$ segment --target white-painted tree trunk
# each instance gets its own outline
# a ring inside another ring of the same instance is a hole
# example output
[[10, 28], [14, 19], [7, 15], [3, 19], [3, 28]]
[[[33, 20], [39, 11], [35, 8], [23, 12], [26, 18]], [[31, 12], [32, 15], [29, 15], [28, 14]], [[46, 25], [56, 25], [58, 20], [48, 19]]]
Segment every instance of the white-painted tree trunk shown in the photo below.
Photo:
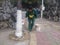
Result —
[[22, 21], [22, 11], [21, 10], [17, 10], [17, 19], [16, 26], [16, 30], [15, 35], [20, 38], [23, 36], [22, 27], [23, 26]]
[[41, 11], [41, 20], [43, 17], [43, 12], [45, 9], [44, 4], [44, 0], [42, 0], [42, 4]]

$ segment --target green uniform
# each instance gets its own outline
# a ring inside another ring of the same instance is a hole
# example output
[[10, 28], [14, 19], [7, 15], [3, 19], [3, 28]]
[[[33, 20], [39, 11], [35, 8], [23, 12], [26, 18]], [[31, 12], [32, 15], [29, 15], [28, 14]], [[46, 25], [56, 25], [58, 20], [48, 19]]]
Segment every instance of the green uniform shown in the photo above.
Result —
[[36, 16], [37, 18], [35, 11], [33, 9], [32, 12], [27, 11], [26, 16], [28, 19], [28, 23], [29, 21], [28, 26], [29, 31], [33, 31], [32, 30], [35, 20]]

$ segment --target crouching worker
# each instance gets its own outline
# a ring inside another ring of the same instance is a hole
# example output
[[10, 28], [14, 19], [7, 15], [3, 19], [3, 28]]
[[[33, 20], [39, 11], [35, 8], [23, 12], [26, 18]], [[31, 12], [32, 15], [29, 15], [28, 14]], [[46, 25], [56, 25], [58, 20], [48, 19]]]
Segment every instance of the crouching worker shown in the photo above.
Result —
[[34, 25], [35, 19], [36, 17], [37, 19], [37, 16], [35, 12], [32, 7], [29, 7], [28, 11], [26, 12], [26, 16], [28, 19], [28, 28], [30, 32], [31, 32]]

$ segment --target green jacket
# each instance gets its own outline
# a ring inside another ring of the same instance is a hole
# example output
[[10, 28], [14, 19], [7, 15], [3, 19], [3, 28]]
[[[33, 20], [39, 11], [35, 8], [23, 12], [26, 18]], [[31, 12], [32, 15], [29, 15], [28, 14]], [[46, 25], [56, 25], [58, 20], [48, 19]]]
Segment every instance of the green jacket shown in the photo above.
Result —
[[27, 11], [26, 13], [26, 17], [29, 19], [33, 19], [37, 18], [37, 17], [36, 13], [33, 9], [32, 12]]

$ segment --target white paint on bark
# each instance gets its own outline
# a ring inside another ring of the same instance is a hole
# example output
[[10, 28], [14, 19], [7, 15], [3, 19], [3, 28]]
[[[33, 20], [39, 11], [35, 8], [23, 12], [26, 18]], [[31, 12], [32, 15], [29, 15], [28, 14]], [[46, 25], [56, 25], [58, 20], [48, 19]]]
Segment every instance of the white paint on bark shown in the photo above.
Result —
[[16, 30], [15, 35], [20, 38], [23, 36], [22, 27], [23, 26], [22, 23], [22, 11], [21, 10], [17, 10], [17, 19], [16, 26]]

